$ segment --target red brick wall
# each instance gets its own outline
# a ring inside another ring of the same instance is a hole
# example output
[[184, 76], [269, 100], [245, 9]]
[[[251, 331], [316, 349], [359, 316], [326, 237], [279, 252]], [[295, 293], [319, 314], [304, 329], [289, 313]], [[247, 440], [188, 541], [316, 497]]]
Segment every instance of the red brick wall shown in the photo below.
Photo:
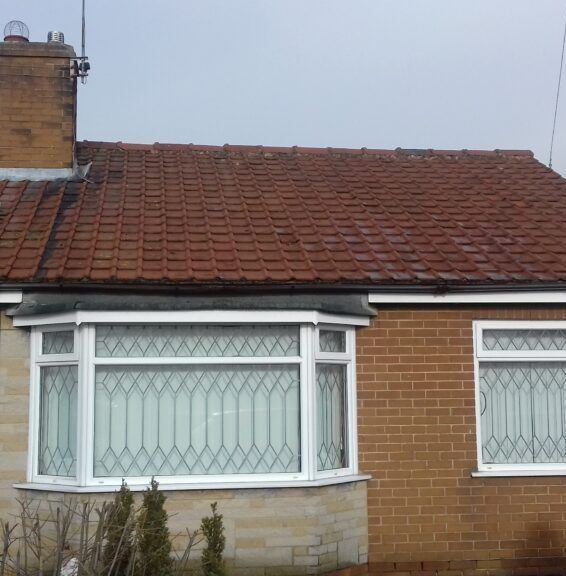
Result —
[[75, 55], [71, 47], [59, 44], [39, 43], [0, 43], [0, 168], [72, 168], [74, 155], [76, 108], [76, 81], [71, 75], [71, 60]]
[[477, 466], [472, 321], [479, 319], [518, 319], [527, 320], [566, 319], [566, 307], [552, 308], [388, 307], [380, 309], [370, 328], [359, 331], [357, 339], [360, 469], [373, 475], [368, 488], [370, 573], [487, 574], [538, 573], [533, 566], [541, 566], [540, 573], [563, 573], [547, 566], [558, 566], [566, 555], [566, 477], [470, 478]]

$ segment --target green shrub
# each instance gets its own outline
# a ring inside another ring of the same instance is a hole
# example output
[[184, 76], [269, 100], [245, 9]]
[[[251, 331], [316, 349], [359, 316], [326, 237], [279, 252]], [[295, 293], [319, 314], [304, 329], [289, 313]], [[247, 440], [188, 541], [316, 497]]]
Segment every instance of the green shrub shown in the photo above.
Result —
[[206, 546], [202, 553], [201, 562], [203, 572], [205, 576], [226, 576], [227, 572], [223, 557], [223, 553], [225, 546], [225, 541], [223, 521], [223, 516], [217, 513], [217, 503], [211, 503], [212, 515], [202, 519], [201, 527], [201, 531], [206, 540]]
[[152, 479], [150, 488], [144, 492], [142, 506], [140, 511], [137, 529], [137, 548], [135, 576], [172, 576], [174, 572], [173, 561], [171, 557], [171, 544], [169, 531], [167, 525], [168, 516], [164, 508], [166, 498], [164, 494], [158, 490], [158, 482]]
[[129, 568], [132, 555], [132, 549], [133, 531], [135, 519], [133, 503], [134, 505], [134, 500], [133, 495], [123, 480], [120, 490], [116, 493], [108, 519], [108, 523], [106, 535], [106, 543], [104, 549], [103, 566], [107, 576], [127, 576], [129, 572]]

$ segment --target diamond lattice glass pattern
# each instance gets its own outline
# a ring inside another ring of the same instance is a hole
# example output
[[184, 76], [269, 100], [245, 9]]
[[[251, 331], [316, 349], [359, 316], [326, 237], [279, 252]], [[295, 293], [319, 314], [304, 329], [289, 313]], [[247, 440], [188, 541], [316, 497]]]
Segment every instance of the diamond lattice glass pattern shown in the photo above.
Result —
[[480, 365], [481, 422], [483, 462], [489, 464], [548, 463], [564, 463], [566, 459], [566, 363], [558, 362], [519, 362], [513, 363], [493, 362]]
[[250, 366], [98, 367], [96, 373], [95, 414], [95, 452], [94, 475], [100, 477], [191, 475], [298, 472], [300, 468], [299, 415], [299, 366], [255, 365]]
[[40, 421], [38, 471], [40, 475], [75, 477], [77, 440], [76, 436], [77, 420], [77, 376], [78, 370], [76, 366], [60, 366], [56, 367], [42, 367], [40, 381]]
[[299, 328], [295, 326], [210, 326], [188, 325], [146, 325], [142, 326], [119, 325], [117, 326], [98, 326], [96, 330], [96, 356], [101, 357], [123, 358], [142, 357], [287, 357], [299, 355]]
[[72, 354], [74, 347], [74, 333], [71, 329], [70, 331], [65, 331], [43, 332], [42, 337], [42, 354], [46, 355], [57, 354]]
[[541, 330], [527, 330], [523, 329], [517, 330], [511, 330], [507, 329], [495, 330], [483, 330], [483, 346], [484, 350], [493, 351], [527, 351], [532, 350], [543, 351], [566, 350], [566, 330], [555, 329]]
[[346, 439], [346, 367], [342, 365], [318, 364], [316, 369], [317, 391], [317, 435], [318, 443], [317, 462], [319, 471], [343, 468], [347, 466]]
[[319, 330], [319, 347], [321, 352], [336, 353], [346, 353], [346, 335], [344, 331], [324, 330]]

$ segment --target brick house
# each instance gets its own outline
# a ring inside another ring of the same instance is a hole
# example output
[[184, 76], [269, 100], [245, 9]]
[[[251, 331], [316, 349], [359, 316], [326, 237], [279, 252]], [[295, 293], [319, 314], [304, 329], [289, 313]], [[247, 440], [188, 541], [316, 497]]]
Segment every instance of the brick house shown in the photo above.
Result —
[[0, 517], [14, 511], [16, 496], [53, 500], [73, 493], [103, 499], [125, 479], [137, 491], [156, 475], [180, 526], [195, 526], [215, 499], [226, 518], [228, 558], [236, 574], [320, 574], [348, 565], [370, 574], [429, 575], [565, 573], [566, 515], [566, 181], [525, 152], [359, 150], [75, 142], [76, 81], [72, 48], [56, 43], [0, 42]]

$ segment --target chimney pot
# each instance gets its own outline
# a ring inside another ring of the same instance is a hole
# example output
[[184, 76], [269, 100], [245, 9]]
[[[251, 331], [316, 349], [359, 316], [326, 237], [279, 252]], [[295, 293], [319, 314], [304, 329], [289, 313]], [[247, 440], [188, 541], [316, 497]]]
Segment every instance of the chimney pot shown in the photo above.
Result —
[[26, 24], [20, 21], [14, 20], [7, 23], [4, 29], [4, 41], [13, 43], [18, 42], [29, 42], [29, 30]]
[[52, 31], [48, 32], [47, 42], [52, 43], [59, 43], [63, 44], [65, 43], [64, 38], [64, 33], [59, 31]]

